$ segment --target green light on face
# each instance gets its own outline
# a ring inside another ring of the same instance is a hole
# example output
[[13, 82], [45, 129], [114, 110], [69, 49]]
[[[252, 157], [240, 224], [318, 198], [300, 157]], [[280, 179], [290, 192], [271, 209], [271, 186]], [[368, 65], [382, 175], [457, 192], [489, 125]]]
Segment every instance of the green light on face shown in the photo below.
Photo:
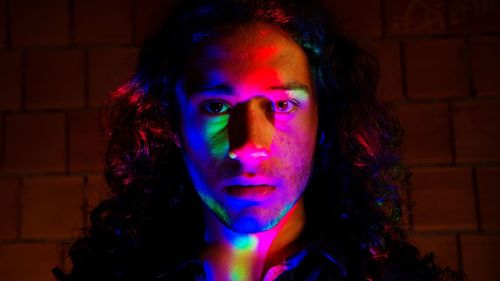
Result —
[[310, 96], [309, 92], [305, 89], [292, 89], [294, 90], [289, 90], [289, 96], [300, 101], [301, 102], [307, 102], [310, 97]]
[[226, 130], [229, 118], [228, 114], [210, 118], [205, 125], [204, 133], [204, 137], [207, 139], [210, 146], [210, 153], [215, 156], [222, 156], [226, 152], [228, 147], [227, 136], [227, 130]]
[[268, 230], [276, 226], [290, 210], [294, 205], [296, 203], [291, 203], [289, 204], [288, 204], [280, 211], [278, 216], [276, 216], [273, 220], [269, 221], [267, 225], [264, 228], [264, 230]]
[[218, 202], [216, 202], [213, 198], [206, 194], [200, 192], [200, 196], [203, 202], [216, 214], [218, 218], [224, 222], [225, 224], [229, 224], [230, 221], [229, 216], [227, 213]]

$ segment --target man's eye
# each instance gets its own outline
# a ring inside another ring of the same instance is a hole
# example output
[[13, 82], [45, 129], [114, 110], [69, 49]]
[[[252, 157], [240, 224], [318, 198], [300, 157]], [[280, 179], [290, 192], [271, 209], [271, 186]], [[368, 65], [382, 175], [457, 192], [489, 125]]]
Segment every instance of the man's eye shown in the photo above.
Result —
[[290, 113], [296, 110], [298, 105], [296, 101], [292, 100], [279, 100], [281, 101], [271, 102], [270, 107], [271, 105], [271, 111], [277, 113]]
[[207, 102], [206, 102], [201, 105], [201, 109], [205, 112], [211, 114], [219, 115], [222, 114], [226, 114], [230, 108], [231, 107], [227, 104], [221, 101], [209, 101]]

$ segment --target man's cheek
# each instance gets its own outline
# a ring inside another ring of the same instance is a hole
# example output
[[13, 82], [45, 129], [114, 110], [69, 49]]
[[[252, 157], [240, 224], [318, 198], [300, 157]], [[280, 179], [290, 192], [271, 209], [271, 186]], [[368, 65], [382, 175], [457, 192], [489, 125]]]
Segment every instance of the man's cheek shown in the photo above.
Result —
[[216, 158], [220, 159], [224, 156], [228, 148], [227, 135], [227, 118], [222, 117], [212, 118], [202, 118], [188, 117], [184, 119], [184, 128], [183, 132], [184, 140], [184, 147], [190, 151], [192, 155], [196, 155], [206, 157]]
[[219, 159], [223, 158], [227, 152], [229, 147], [228, 140], [228, 134], [227, 125], [228, 117], [224, 116], [220, 116], [222, 117], [213, 118], [204, 123], [202, 134], [203, 142], [207, 147], [211, 157]]

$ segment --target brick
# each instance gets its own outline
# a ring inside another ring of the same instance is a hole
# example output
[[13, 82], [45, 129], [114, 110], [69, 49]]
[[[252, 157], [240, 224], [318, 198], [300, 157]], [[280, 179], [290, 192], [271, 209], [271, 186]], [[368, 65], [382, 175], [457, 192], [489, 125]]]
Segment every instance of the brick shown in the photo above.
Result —
[[19, 180], [14, 178], [2, 178], [0, 181], [0, 239], [14, 239], [17, 237], [19, 216], [18, 217], [19, 209]]
[[47, 0], [43, 1], [31, 0], [20, 0], [18, 1], [10, 1], [11, 34], [12, 46], [41, 46], [68, 45], [70, 42], [70, 30], [69, 1], [63, 0]]
[[448, 105], [444, 103], [417, 103], [413, 104], [402, 104], [397, 107], [397, 111], [403, 128], [405, 132], [402, 150], [402, 154], [405, 161], [410, 164], [435, 163], [451, 163], [452, 158], [450, 120]]
[[86, 204], [84, 209], [86, 214], [85, 221], [85, 225], [88, 226], [90, 225], [90, 220], [89, 216], [92, 211], [104, 200], [110, 198], [112, 195], [110, 188], [108, 187], [104, 177], [101, 175], [93, 175], [88, 177], [88, 181], [86, 187]]
[[385, 14], [386, 18], [385, 31], [387, 35], [411, 35], [434, 34], [441, 34], [445, 32], [446, 25], [445, 14], [445, 0], [385, 0]]
[[500, 31], [500, 21], [498, 20], [500, 17], [500, 2], [493, 0], [448, 0], [449, 22], [449, 28], [451, 33], [483, 33], [496, 32]]
[[[362, 37], [374, 38], [380, 37], [382, 32], [381, 17], [380, 0], [370, 0], [366, 1], [360, 0], [350, 1], [332, 0], [332, 5], [339, 14], [345, 26], [344, 27], [350, 32]], [[364, 7], [361, 10], [360, 7]]]
[[60, 251], [61, 261], [59, 268], [66, 274], [70, 273], [72, 268], [73, 268], [73, 264], [70, 255], [69, 257], [69, 252], [72, 245], [74, 241], [70, 240], [71, 241], [65, 241], [57, 245]]
[[174, 1], [154, 0], [143, 0], [136, 2], [134, 11], [136, 20], [135, 29], [135, 36], [134, 41], [136, 44], [140, 44], [147, 37], [153, 34], [160, 29], [165, 20], [171, 13], [173, 7]]
[[31, 109], [66, 108], [76, 108], [84, 106], [84, 55], [82, 51], [70, 50], [59, 50], [55, 51], [32, 51], [27, 54], [26, 101], [26, 106]]
[[73, 112], [68, 113], [69, 133], [69, 169], [72, 172], [87, 171], [100, 171], [103, 169], [104, 157], [104, 139], [101, 135], [98, 125], [98, 112], [94, 110], [95, 111]]
[[500, 105], [500, 101], [478, 100], [468, 100], [470, 101], [457, 102], [453, 103], [453, 121], [455, 133], [456, 159], [459, 163], [482, 162], [496, 162], [500, 161], [500, 147], [497, 140], [500, 138], [500, 112], [498, 109]]
[[104, 48], [100, 49], [92, 50], [89, 55], [89, 67], [90, 71], [89, 76], [89, 103], [91, 107], [98, 107], [102, 105], [108, 94], [116, 89], [130, 77], [134, 68], [137, 56], [137, 50], [133, 48]]
[[500, 236], [496, 235], [471, 235], [469, 236], [463, 236], [461, 240], [462, 244], [462, 249], [463, 269], [469, 281], [493, 281], [500, 280], [500, 268], [498, 265], [498, 254], [500, 251]]
[[86, 200], [87, 200], [88, 209], [91, 210], [98, 206], [100, 202], [106, 199], [111, 197], [112, 193], [107, 185], [105, 178], [101, 175], [94, 175], [88, 177], [87, 190], [86, 194], [87, 196]]
[[[400, 227], [404, 230], [406, 231], [410, 231], [411, 227], [410, 221], [411, 211], [410, 206], [406, 205], [404, 205], [401, 211], [400, 218]], [[407, 198], [404, 198], [403, 199], [406, 203]]]
[[5, 126], [4, 117], [5, 116], [4, 114], [0, 114], [0, 172], [2, 172], [3, 173], [5, 169], [5, 148], [4, 144], [5, 136], [5, 129], [4, 131]]
[[38, 113], [36, 114], [19, 114], [6, 116], [5, 123], [5, 150], [4, 155], [5, 167], [5, 171], [9, 173], [38, 172], [61, 172], [65, 170], [65, 120], [63, 114], [55, 113]]
[[418, 169], [413, 169], [413, 178], [412, 182], [415, 190], [413, 198], [415, 205], [413, 209], [413, 215], [414, 229], [417, 231], [426, 231], [473, 230], [477, 229], [473, 187], [472, 186], [472, 174], [469, 168], [420, 168]]
[[21, 57], [20, 53], [16, 52], [0, 52], [0, 65], [3, 67], [0, 67], [0, 110], [18, 110], [21, 106]]
[[479, 202], [482, 225], [484, 230], [500, 230], [500, 168], [485, 168], [487, 167], [477, 169], [477, 185], [479, 196]]
[[423, 256], [432, 252], [438, 265], [442, 267], [449, 267], [452, 269], [457, 270], [459, 269], [458, 258], [458, 254], [457, 243], [456, 239], [454, 235], [446, 234], [431, 234], [418, 233], [410, 235], [410, 242], [414, 245], [419, 249], [421, 255]]
[[66, 239], [75, 237], [79, 230], [83, 225], [83, 215], [81, 211], [83, 204], [83, 178], [75, 176], [56, 176], [52, 177], [40, 177], [26, 178], [21, 193], [22, 214], [21, 237], [28, 239]]
[[37, 280], [38, 281], [55, 281], [55, 279], [52, 275], [51, 270], [53, 267], [58, 266], [59, 261], [58, 256], [58, 251], [56, 245], [49, 243], [18, 243], [14, 244], [0, 244], [0, 274], [2, 280], [15, 281]]
[[463, 40], [459, 39], [442, 39], [438, 40], [430, 40], [408, 41], [405, 45], [405, 52], [408, 94], [409, 98], [415, 99], [432, 98], [444, 98], [463, 97], [469, 95], [469, 79], [467, 75], [466, 62], [466, 52]]
[[6, 0], [0, 0], [0, 48], [6, 47], [7, 43], [7, 4]]
[[474, 83], [474, 87], [478, 96], [500, 96], [500, 84], [498, 83], [500, 76], [498, 69], [498, 65], [500, 65], [500, 37], [494, 37], [488, 38], [484, 37], [484, 38], [473, 39], [471, 43], [472, 61], [472, 67]]
[[75, 43], [81, 44], [90, 43], [130, 43], [132, 36], [132, 0], [109, 0], [105, 1], [93, 0], [74, 0], [75, 28], [75, 33], [74, 37]]
[[399, 41], [382, 41], [375, 43], [374, 48], [375, 52], [379, 60], [380, 66], [380, 80], [379, 91], [381, 94], [381, 98], [388, 101], [400, 100], [404, 98], [403, 93], [402, 78], [402, 71], [400, 57]]

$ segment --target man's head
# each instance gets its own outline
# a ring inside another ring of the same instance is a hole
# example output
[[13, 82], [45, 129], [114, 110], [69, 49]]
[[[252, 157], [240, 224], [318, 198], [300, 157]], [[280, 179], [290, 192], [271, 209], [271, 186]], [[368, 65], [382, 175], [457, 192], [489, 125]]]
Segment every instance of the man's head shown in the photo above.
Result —
[[[199, 195], [212, 212], [228, 225], [241, 231], [257, 231], [269, 228], [276, 223], [299, 198], [304, 197], [308, 227], [317, 227], [319, 232], [329, 232], [330, 237], [337, 235], [368, 237], [364, 245], [379, 244], [379, 237], [397, 223], [400, 200], [396, 191], [406, 174], [392, 150], [399, 142], [399, 127], [376, 98], [377, 74], [373, 59], [341, 30], [327, 9], [316, 1], [294, 0], [181, 0], [181, 6], [158, 33], [144, 42], [136, 72], [130, 81], [110, 97], [104, 117], [105, 125], [112, 137], [107, 154], [107, 179], [119, 198], [127, 198], [143, 212], [169, 217], [179, 237], [200, 231]], [[274, 199], [269, 206], [261, 199], [267, 196]], [[339, 225], [345, 228], [345, 233], [336, 231]], [[297, 101], [308, 108], [296, 107]]]
[[288, 34], [267, 24], [255, 22], [244, 25], [220, 28], [220, 34], [199, 44], [190, 56], [176, 87], [176, 92], [180, 107], [180, 145], [194, 187], [209, 210], [231, 229], [242, 232], [259, 232], [273, 227], [300, 198], [307, 184], [311, 172], [316, 141], [317, 121], [317, 103], [308, 60], [301, 47], [290, 38]]

